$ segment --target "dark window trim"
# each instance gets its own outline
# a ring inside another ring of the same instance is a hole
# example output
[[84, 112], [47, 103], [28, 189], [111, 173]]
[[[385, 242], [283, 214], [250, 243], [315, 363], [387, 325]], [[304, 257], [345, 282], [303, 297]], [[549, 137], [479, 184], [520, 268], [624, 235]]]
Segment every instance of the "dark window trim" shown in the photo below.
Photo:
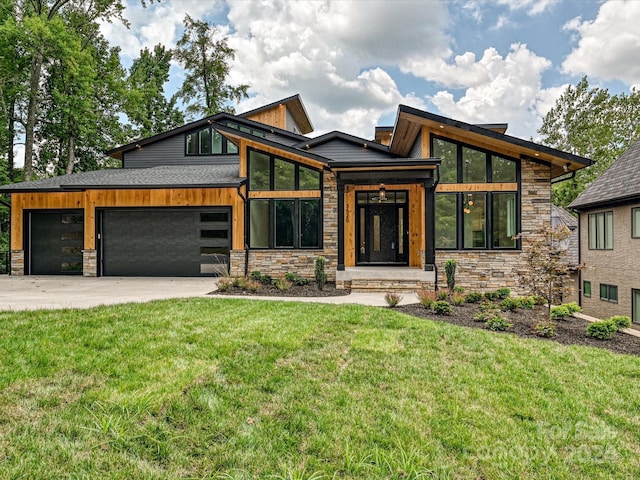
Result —
[[[636, 236], [634, 236], [634, 232], [636, 229], [636, 224], [635, 220], [636, 216], [635, 213], [636, 211], [640, 212], [640, 207], [636, 207], [631, 209], [631, 238], [636, 239], [640, 239], [640, 235]], [[640, 225], [637, 225], [639, 231], [640, 233]]]
[[[587, 244], [588, 250], [613, 250], [614, 248], [615, 229], [614, 218], [613, 210], [607, 210], [588, 214], [587, 219]], [[596, 218], [596, 245], [592, 248], [591, 241], [591, 217], [593, 216], [598, 217], [596, 216], [603, 215], [605, 220], [604, 225], [604, 246], [599, 248], [598, 243], [597, 220]], [[606, 247], [607, 243], [607, 227], [606, 222], [607, 214], [611, 214], [612, 224], [612, 229], [610, 243], [611, 246], [608, 248]]]
[[[324, 230], [323, 219], [323, 197], [311, 197], [313, 198], [301, 197], [294, 198], [286, 197], [278, 198], [257, 198], [249, 199], [247, 207], [247, 213], [249, 220], [251, 213], [251, 203], [255, 201], [265, 201], [269, 203], [269, 247], [251, 247], [250, 231], [247, 232], [248, 240], [248, 246], [250, 250], [322, 250], [324, 247], [324, 239], [323, 234]], [[275, 204], [277, 200], [284, 201], [294, 201], [295, 222], [294, 229], [294, 246], [283, 246], [279, 247], [275, 246], [276, 238], [276, 209]], [[319, 201], [318, 224], [318, 230], [319, 246], [305, 247], [301, 247], [301, 234], [302, 236], [300, 217], [300, 201]]]
[[640, 322], [638, 322], [634, 321], [635, 318], [637, 314], [636, 308], [640, 308], [640, 305], [636, 304], [634, 301], [636, 292], [640, 292], [640, 289], [631, 288], [631, 297], [632, 309], [631, 316], [632, 322], [636, 324], [640, 324]]
[[[585, 280], [583, 280], [583, 295], [588, 298], [591, 298], [592, 294], [592, 286], [591, 281]], [[589, 287], [589, 293], [587, 293], [587, 289], [585, 288], [588, 283]]]
[[[439, 139], [457, 145], [456, 153], [457, 177], [457, 182], [440, 182], [444, 184], [464, 184], [487, 183], [518, 183], [519, 186], [521, 182], [521, 164], [518, 159], [490, 150], [473, 145], [451, 139], [445, 136], [438, 135], [432, 133], [430, 136], [430, 151], [434, 152], [434, 140]], [[464, 182], [462, 152], [465, 147], [484, 153], [486, 157], [485, 164], [485, 176], [487, 180], [484, 182]], [[514, 161], [516, 169], [516, 179], [512, 182], [493, 182], [492, 159], [494, 155], [507, 160]]]
[[[275, 159], [283, 161], [294, 165], [294, 191], [323, 191], [323, 179], [322, 170], [287, 158], [269, 153], [252, 147], [247, 147], [247, 174], [249, 177], [251, 170], [251, 153], [252, 151], [269, 157], [269, 188], [263, 189], [251, 189], [251, 181], [250, 177], [246, 187], [251, 191], [271, 191], [278, 192], [293, 191], [291, 190], [275, 189]], [[317, 172], [319, 177], [319, 187], [316, 189], [300, 188], [300, 167], [306, 168], [313, 171]]]
[[[605, 301], [612, 303], [618, 303], [618, 287], [615, 285], [600, 283], [600, 300]], [[612, 294], [611, 296], [612, 289], [615, 289], [616, 295], [615, 294], [616, 299], [612, 299]], [[603, 287], [607, 288], [606, 289], [606, 296], [603, 296], [602, 291]]]
[[[222, 138], [222, 153], [216, 153], [209, 152], [205, 153], [200, 153], [200, 132], [204, 130], [209, 130], [209, 137], [210, 149], [213, 149], [213, 132], [215, 128], [207, 126], [184, 134], [184, 155], [188, 157], [216, 156], [227, 155], [238, 155], [237, 146], [235, 152], [229, 152], [228, 144], [231, 143], [235, 146], [236, 145], [225, 137], [219, 132], [218, 133]], [[189, 135], [192, 135], [194, 139], [196, 149], [196, 153], [189, 153], [187, 148]]]
[[[436, 247], [436, 251], [518, 251], [522, 249], [522, 243], [520, 238], [516, 239], [514, 247], [493, 247], [493, 196], [496, 194], [515, 194], [516, 202], [516, 234], [521, 231], [521, 198], [520, 191], [497, 191], [495, 192], [486, 191], [442, 192], [436, 193], [436, 196], [441, 195], [456, 195], [456, 247], [447, 247], [449, 248]], [[485, 248], [476, 247], [464, 248], [464, 196], [470, 193], [473, 194], [485, 194], [485, 200], [486, 221], [485, 230]]]

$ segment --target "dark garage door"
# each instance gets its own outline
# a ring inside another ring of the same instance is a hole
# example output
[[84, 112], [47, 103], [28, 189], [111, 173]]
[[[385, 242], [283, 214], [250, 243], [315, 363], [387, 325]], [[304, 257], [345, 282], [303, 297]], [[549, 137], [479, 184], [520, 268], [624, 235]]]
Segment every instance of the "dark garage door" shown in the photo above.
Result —
[[83, 216], [82, 210], [71, 210], [62, 212], [29, 212], [27, 216], [29, 233], [29, 240], [28, 273], [35, 275], [68, 274], [82, 274], [83, 262], [82, 252], [84, 239]]
[[231, 239], [230, 208], [200, 209], [150, 209], [101, 210], [99, 227], [101, 244], [102, 274], [110, 276], [185, 276], [218, 275], [226, 273], [228, 266], [229, 250]]

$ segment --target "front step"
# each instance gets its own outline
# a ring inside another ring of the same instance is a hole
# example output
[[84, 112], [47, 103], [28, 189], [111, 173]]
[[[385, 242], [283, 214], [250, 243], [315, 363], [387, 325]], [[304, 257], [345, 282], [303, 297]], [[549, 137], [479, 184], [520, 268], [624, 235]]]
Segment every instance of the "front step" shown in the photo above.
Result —
[[427, 272], [417, 268], [401, 267], [348, 267], [343, 271], [337, 271], [336, 276], [336, 287], [339, 288], [349, 289], [354, 292], [413, 292], [423, 289], [434, 289], [435, 283], [435, 272]]

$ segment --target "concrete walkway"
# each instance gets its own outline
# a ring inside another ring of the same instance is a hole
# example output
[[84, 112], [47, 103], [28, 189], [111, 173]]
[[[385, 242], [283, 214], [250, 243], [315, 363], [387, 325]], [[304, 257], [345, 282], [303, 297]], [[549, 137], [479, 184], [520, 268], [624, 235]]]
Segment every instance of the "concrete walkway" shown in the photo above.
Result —
[[[208, 277], [145, 278], [139, 277], [101, 277], [97, 278], [76, 276], [15, 276], [1, 275], [0, 280], [0, 310], [22, 310], [76, 308], [88, 308], [96, 306], [133, 302], [144, 302], [161, 299], [196, 297], [205, 296], [216, 289], [216, 278]], [[226, 296], [224, 298], [232, 298], [311, 302], [335, 304], [358, 304], [376, 306], [385, 306], [384, 293], [354, 293], [344, 296], [322, 297], [302, 297]], [[405, 293], [401, 305], [417, 302], [417, 298], [412, 293]]]

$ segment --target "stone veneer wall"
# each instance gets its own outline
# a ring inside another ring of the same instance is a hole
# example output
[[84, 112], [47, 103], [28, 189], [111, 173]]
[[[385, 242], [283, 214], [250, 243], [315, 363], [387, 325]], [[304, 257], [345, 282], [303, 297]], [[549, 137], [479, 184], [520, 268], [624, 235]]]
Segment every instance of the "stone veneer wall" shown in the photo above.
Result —
[[[313, 279], [315, 275], [315, 258], [320, 255], [326, 257], [326, 265], [325, 269], [329, 281], [335, 281], [335, 275], [337, 267], [338, 237], [337, 182], [333, 173], [324, 170], [323, 177], [323, 248], [311, 250], [293, 249], [277, 249], [249, 250], [248, 272], [257, 270], [264, 274], [268, 274], [274, 277], [283, 277], [285, 273], [291, 272], [304, 277]], [[244, 250], [242, 259], [231, 257], [232, 271], [237, 268], [238, 262], [244, 263]], [[243, 270], [241, 275], [245, 275]]]
[[[595, 209], [581, 214], [580, 231], [580, 241], [581, 261], [584, 265], [581, 275], [582, 281], [591, 281], [591, 297], [582, 296], [581, 300], [584, 314], [603, 319], [615, 315], [624, 315], [632, 317], [632, 289], [640, 289], [640, 239], [631, 237], [632, 217], [631, 212], [632, 208], [639, 208], [640, 204], [635, 204], [610, 208]], [[612, 250], [589, 250], [588, 245], [588, 214], [601, 212], [612, 211], [614, 235]], [[600, 284], [614, 285], [618, 287], [618, 302], [615, 303], [600, 299]]]
[[97, 277], [97, 252], [94, 248], [89, 250], [82, 250], [83, 256], [83, 276], [90, 277]]
[[24, 250], [11, 250], [10, 255], [10, 267], [11, 275], [16, 276], [24, 276], [25, 274], [24, 254]]
[[468, 291], [477, 291], [482, 292], [508, 286], [515, 295], [527, 293], [518, 284], [518, 278], [517, 274], [523, 253], [528, 248], [527, 234], [536, 230], [551, 220], [551, 198], [550, 167], [522, 160], [521, 165], [521, 227], [523, 235], [522, 242], [522, 251], [486, 250], [451, 251], [436, 251], [436, 263], [438, 270], [438, 288], [446, 288], [446, 281], [444, 265], [448, 259], [455, 259], [457, 263], [456, 276], [456, 285], [464, 288]]

